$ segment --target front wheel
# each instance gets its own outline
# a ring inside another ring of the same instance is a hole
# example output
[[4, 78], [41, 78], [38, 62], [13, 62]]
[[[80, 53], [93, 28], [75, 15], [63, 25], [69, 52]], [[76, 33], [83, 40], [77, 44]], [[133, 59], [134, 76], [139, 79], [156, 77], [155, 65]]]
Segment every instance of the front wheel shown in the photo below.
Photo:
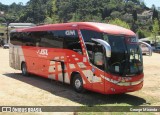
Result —
[[21, 67], [22, 75], [24, 76], [28, 76], [28, 73], [26, 63], [22, 63]]
[[81, 93], [85, 91], [83, 87], [83, 82], [81, 76], [78, 74], [76, 74], [73, 79], [72, 85], [76, 92]]

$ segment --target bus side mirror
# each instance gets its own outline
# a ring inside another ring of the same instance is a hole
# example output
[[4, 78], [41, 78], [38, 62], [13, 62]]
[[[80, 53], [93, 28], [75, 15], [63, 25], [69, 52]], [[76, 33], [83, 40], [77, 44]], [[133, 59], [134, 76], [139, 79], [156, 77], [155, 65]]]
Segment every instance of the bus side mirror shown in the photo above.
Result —
[[99, 43], [103, 46], [104, 46], [106, 54], [106, 57], [110, 58], [111, 56], [111, 46], [105, 41], [101, 39], [99, 39], [91, 38], [92, 41]]

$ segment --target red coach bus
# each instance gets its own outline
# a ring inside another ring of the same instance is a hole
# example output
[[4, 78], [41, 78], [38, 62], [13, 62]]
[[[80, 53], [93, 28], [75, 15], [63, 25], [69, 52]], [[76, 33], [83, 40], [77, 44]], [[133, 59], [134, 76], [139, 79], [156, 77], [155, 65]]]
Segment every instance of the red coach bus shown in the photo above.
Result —
[[21, 70], [23, 75], [28, 75], [29, 73], [63, 82], [64, 83], [71, 84], [76, 92], [81, 92], [85, 89], [105, 94], [113, 94], [129, 92], [135, 91], [141, 89], [143, 85], [143, 65], [142, 54], [135, 34], [130, 30], [120, 27], [113, 25], [100, 23], [88, 22], [74, 22], [72, 23], [54, 24], [38, 26], [24, 29], [18, 29], [11, 31], [10, 36], [10, 66], [16, 69]]

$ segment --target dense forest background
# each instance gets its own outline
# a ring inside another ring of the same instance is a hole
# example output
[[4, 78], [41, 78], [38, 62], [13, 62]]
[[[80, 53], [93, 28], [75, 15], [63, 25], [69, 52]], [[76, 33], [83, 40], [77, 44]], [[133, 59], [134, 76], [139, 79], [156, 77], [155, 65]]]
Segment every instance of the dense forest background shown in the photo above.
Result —
[[128, 28], [129, 28], [138, 34], [140, 38], [145, 38], [143, 37], [151, 36], [153, 33], [155, 26], [158, 26], [157, 34], [159, 34], [159, 25], [160, 12], [156, 9], [154, 5], [150, 8], [146, 7], [145, 3], [141, 0], [31, 0], [25, 5], [24, 6], [21, 2], [17, 4], [15, 3], [14, 3], [10, 5], [4, 5], [0, 2], [0, 11], [5, 13], [0, 15], [0, 23], [26, 23], [34, 23], [38, 25], [41, 24], [58, 23], [78, 21], [90, 21], [108, 23], [114, 23], [118, 25], [118, 23], [123, 26], [123, 25]]

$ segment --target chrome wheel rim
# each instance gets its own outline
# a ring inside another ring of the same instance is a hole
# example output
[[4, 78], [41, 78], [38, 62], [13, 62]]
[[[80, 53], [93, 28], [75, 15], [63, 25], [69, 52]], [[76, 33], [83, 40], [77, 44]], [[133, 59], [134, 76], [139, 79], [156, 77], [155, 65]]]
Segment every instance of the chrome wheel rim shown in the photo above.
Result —
[[75, 86], [77, 89], [81, 87], [81, 81], [78, 79], [76, 79], [75, 82]]
[[23, 74], [26, 74], [26, 66], [24, 64], [22, 70]]

